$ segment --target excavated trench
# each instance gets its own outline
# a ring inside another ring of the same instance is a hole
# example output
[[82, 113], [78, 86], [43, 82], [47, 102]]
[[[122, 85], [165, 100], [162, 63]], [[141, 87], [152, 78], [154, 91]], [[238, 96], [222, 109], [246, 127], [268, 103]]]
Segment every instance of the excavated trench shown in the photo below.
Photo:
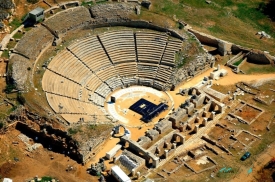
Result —
[[54, 129], [52, 127], [44, 125], [42, 127], [41, 125], [39, 130], [37, 130], [31, 127], [26, 124], [19, 122], [18, 122], [15, 127], [18, 130], [25, 135], [30, 138], [37, 143], [41, 143], [45, 149], [46, 147], [47, 149], [57, 153], [63, 154], [80, 163], [82, 162], [81, 157], [81, 156], [78, 151], [78, 149], [77, 142], [73, 140], [69, 135], [68, 137], [67, 132], [65, 132], [60, 130]]

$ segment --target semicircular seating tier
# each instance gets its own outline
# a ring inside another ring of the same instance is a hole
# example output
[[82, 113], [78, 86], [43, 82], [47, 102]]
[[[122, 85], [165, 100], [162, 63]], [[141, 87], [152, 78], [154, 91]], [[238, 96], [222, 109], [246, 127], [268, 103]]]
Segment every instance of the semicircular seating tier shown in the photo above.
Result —
[[65, 119], [70, 122], [76, 122], [80, 120], [91, 120], [96, 112], [98, 116], [107, 115], [104, 106], [105, 98], [114, 90], [134, 85], [140, 85], [149, 86], [161, 90], [165, 90], [171, 87], [170, 81], [175, 67], [175, 53], [181, 49], [182, 43], [180, 40], [171, 37], [164, 33], [149, 31], [139, 31], [124, 30], [120, 31], [115, 31], [91, 36], [76, 40], [64, 50], [57, 54], [48, 65], [43, 77], [42, 84], [43, 89], [46, 93], [49, 104], [56, 113], [61, 115]]

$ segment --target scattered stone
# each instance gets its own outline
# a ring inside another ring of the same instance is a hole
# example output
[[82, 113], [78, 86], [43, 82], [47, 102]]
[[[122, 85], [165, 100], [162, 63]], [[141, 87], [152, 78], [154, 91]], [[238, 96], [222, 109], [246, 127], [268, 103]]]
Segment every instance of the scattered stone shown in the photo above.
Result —
[[260, 35], [261, 36], [260, 39], [265, 38], [271, 38], [271, 36], [264, 31], [259, 31], [261, 32], [257, 32], [256, 35]]

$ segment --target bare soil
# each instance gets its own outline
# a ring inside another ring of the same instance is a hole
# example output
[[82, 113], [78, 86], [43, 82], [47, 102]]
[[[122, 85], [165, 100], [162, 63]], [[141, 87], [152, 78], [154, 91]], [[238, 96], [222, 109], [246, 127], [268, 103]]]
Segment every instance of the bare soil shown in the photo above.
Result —
[[[7, 177], [12, 179], [16, 182], [23, 181], [33, 178], [36, 176], [40, 177], [45, 176], [51, 176], [56, 178], [62, 181], [73, 181], [77, 182], [86, 181], [95, 181], [98, 179], [86, 173], [86, 167], [79, 164], [67, 157], [62, 154], [55, 153], [46, 149], [40, 147], [36, 150], [32, 152], [25, 151], [26, 145], [17, 137], [20, 133], [18, 130], [10, 128], [12, 129], [4, 135], [0, 135], [0, 174], [1, 178]], [[74, 170], [66, 171], [68, 166], [72, 166]], [[18, 142], [18, 144], [12, 144], [12, 142]], [[18, 158], [18, 162], [15, 161], [15, 158]]]

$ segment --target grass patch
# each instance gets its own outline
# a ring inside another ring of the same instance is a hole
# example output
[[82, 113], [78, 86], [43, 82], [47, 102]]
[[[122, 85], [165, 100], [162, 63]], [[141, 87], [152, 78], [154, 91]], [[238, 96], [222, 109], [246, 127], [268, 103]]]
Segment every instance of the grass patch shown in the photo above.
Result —
[[31, 27], [25, 27], [24, 30], [27, 31], [31, 30], [33, 28]]
[[92, 130], [96, 130], [97, 129], [97, 125], [92, 125], [94, 124], [90, 125], [89, 124], [89, 129]]
[[4, 91], [8, 94], [12, 92], [12, 90], [16, 88], [15, 84], [9, 83], [8, 82]]
[[242, 58], [241, 60], [237, 61], [232, 65], [236, 66], [239, 66], [240, 64], [243, 60]]
[[23, 34], [18, 32], [12, 37], [15, 39], [21, 39], [23, 36]]
[[254, 73], [275, 73], [275, 67], [273, 66], [268, 66], [270, 67], [256, 68], [251, 68], [248, 72], [249, 74]]
[[100, 0], [96, 1], [96, 5], [97, 4], [108, 2], [108, 0]]
[[9, 41], [8, 45], [7, 46], [7, 47], [9, 50], [15, 47], [17, 43], [15, 40], [13, 41]]
[[5, 58], [9, 58], [9, 50], [4, 50], [2, 53], [1, 57]]
[[34, 181], [37, 182], [49, 182], [53, 180], [55, 178], [48, 176], [44, 176], [40, 179], [41, 178], [34, 178]]
[[93, 5], [104, 3], [108, 1], [109, 0], [98, 0], [98, 2], [97, 0], [95, 4], [93, 1], [87, 2], [83, 1], [81, 4], [81, 5], [86, 7], [89, 6], [95, 6]]
[[252, 3], [252, 7], [250, 4], [240, 3], [236, 5], [238, 6], [236, 7], [238, 7], [236, 11], [234, 11], [234, 14], [239, 18], [244, 21], [249, 20], [253, 20], [255, 21], [265, 18], [265, 15], [261, 13], [261, 12], [257, 10], [258, 5], [254, 5], [254, 7]]
[[208, 27], [208, 29], [210, 32], [217, 33], [222, 33], [225, 31], [220, 27], [215, 25], [215, 26]]
[[93, 1], [87, 2], [83, 1], [81, 4], [81, 5], [86, 7], [89, 6], [93, 6], [94, 5]]
[[21, 21], [19, 19], [15, 18], [12, 22], [11, 21], [9, 25], [12, 27], [12, 31], [19, 27], [21, 25]]
[[245, 64], [241, 66], [241, 69], [247, 74], [268, 74], [275, 73], [275, 66], [267, 65], [260, 65], [249, 63], [245, 63]]
[[[250, 48], [254, 48], [258, 49], [267, 50], [272, 54], [275, 54], [275, 43], [274, 39], [262, 40], [254, 34], [259, 31], [264, 31], [274, 38], [275, 34], [274, 29], [275, 23], [270, 21], [267, 15], [265, 15], [259, 7], [261, 3], [258, 1], [246, 1], [236, 2], [232, 0], [218, 0], [209, 4], [205, 3], [205, 1], [195, 0], [180, 0], [176, 1], [166, 0], [152, 0], [153, 5], [150, 11], [159, 14], [172, 18], [175, 14], [179, 20], [183, 20], [196, 29], [205, 33], [211, 34], [222, 39]], [[151, 20], [154, 16], [152, 13]]]
[[17, 93], [17, 100], [21, 105], [25, 105], [26, 101], [26, 100], [22, 93]]
[[78, 133], [78, 132], [82, 132], [79, 127], [75, 128], [69, 128], [68, 131], [70, 135], [74, 135]]

